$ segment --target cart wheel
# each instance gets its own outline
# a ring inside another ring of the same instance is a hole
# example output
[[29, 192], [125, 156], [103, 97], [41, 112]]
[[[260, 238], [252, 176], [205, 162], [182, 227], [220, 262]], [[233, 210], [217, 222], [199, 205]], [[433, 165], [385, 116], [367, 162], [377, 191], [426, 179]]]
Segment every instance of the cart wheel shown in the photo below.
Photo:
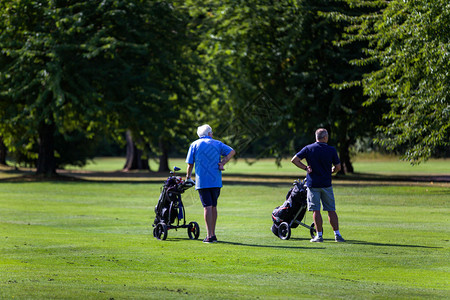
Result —
[[200, 234], [200, 230], [199, 226], [197, 222], [190, 222], [189, 225], [188, 229], [187, 227], [187, 232], [190, 239], [198, 239], [198, 238]]
[[159, 223], [154, 230], [154, 236], [159, 240], [166, 240], [168, 232], [167, 227], [167, 225], [163, 223]]
[[312, 223], [310, 227], [311, 227], [310, 232], [311, 237], [314, 238], [316, 233], [315, 227], [315, 223]]
[[153, 230], [153, 237], [157, 238], [156, 237], [156, 227], [154, 227]]
[[278, 230], [278, 234], [279, 238], [283, 240], [287, 240], [289, 239], [291, 234], [291, 229], [287, 222], [282, 222], [279, 226]]

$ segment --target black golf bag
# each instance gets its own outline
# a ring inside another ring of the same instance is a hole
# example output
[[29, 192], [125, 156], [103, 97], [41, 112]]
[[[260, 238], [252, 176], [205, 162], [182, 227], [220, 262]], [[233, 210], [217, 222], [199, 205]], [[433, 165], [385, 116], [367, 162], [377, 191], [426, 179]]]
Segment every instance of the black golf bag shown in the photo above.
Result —
[[310, 227], [302, 222], [307, 209], [307, 202], [306, 179], [302, 181], [297, 180], [293, 183], [293, 187], [287, 192], [286, 199], [282, 205], [275, 208], [272, 213], [272, 218], [273, 224], [271, 229], [274, 234], [282, 239], [289, 239], [291, 232], [291, 228], [295, 228], [301, 225], [311, 230], [311, 235], [315, 234], [314, 223]]
[[181, 179], [171, 176], [165, 182], [162, 188], [158, 202], [155, 208], [155, 214], [156, 214], [154, 222], [155, 225], [159, 223], [169, 224], [173, 224], [176, 219], [182, 220], [184, 215], [184, 209], [183, 204], [181, 199], [181, 195], [182, 191], [177, 187], [180, 183]]

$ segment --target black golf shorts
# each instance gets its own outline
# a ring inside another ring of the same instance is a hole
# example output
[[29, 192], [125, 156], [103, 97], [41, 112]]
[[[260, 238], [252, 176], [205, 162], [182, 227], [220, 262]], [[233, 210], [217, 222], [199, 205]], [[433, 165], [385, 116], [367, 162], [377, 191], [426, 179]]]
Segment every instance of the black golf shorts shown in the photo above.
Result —
[[205, 189], [200, 189], [198, 190], [201, 202], [202, 202], [203, 207], [213, 206], [216, 207], [217, 205], [217, 201], [219, 197], [220, 193], [220, 188], [203, 188]]

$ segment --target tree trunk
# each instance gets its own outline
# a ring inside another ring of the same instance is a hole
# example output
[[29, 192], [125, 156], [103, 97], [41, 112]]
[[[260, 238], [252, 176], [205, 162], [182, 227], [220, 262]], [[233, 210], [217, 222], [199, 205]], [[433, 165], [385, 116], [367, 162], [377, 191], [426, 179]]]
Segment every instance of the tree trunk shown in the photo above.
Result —
[[126, 162], [124, 166], [123, 171], [136, 170], [150, 170], [148, 162], [148, 159], [143, 159], [142, 157], [143, 151], [137, 148], [135, 143], [133, 140], [132, 135], [130, 131], [127, 131], [126, 134], [127, 147], [126, 156]]
[[341, 145], [339, 154], [341, 162], [341, 171], [338, 173], [344, 175], [348, 173], [353, 173], [354, 169], [350, 159], [350, 152], [349, 150], [350, 146], [350, 142], [347, 138], [345, 140], [341, 142]]
[[51, 124], [47, 124], [44, 120], [38, 128], [39, 136], [39, 151], [37, 163], [37, 174], [42, 175], [48, 176], [52, 176], [56, 174], [56, 162], [55, 155], [54, 135], [56, 128], [53, 122]]
[[164, 138], [160, 138], [159, 141], [159, 149], [161, 153], [161, 154], [159, 157], [159, 172], [166, 172], [170, 170], [168, 162], [168, 149], [167, 142]]
[[6, 160], [7, 149], [5, 144], [4, 144], [2, 136], [0, 136], [0, 165], [7, 165]]

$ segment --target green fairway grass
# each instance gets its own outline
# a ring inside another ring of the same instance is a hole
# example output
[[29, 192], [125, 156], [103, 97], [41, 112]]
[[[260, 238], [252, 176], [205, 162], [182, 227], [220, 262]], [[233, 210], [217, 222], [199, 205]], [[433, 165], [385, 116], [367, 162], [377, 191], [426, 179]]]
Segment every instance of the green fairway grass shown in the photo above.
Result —
[[[330, 225], [324, 221], [324, 243], [309, 243], [310, 231], [302, 227], [293, 229], [290, 240], [281, 240], [271, 232], [271, 211], [282, 204], [292, 180], [287, 176], [284, 182], [266, 183], [263, 179], [252, 184], [229, 183], [222, 189], [218, 210], [217, 236], [220, 243], [202, 244], [205, 233], [202, 208], [196, 192], [192, 189], [183, 194], [187, 222], [194, 221], [199, 223], [201, 232], [199, 240], [189, 240], [185, 229], [170, 230], [166, 241], [156, 240], [152, 235], [152, 225], [161, 183], [85, 182], [58, 181], [52, 182], [0, 181], [0, 299], [271, 299], [316, 299], [320, 298], [373, 299], [395, 298], [400, 299], [448, 299], [450, 295], [450, 251], [449, 247], [450, 185], [445, 182], [438, 185], [427, 182], [412, 185], [395, 183], [385, 184], [337, 181], [334, 188], [342, 233], [347, 243], [335, 243]], [[231, 163], [226, 172], [264, 174], [270, 173], [271, 167], [257, 167]], [[312, 223], [311, 213], [307, 212], [305, 218], [307, 224]], [[172, 160], [171, 164], [178, 164], [184, 160]], [[110, 163], [109, 170], [115, 170]], [[376, 168], [372, 163], [369, 168]]]

